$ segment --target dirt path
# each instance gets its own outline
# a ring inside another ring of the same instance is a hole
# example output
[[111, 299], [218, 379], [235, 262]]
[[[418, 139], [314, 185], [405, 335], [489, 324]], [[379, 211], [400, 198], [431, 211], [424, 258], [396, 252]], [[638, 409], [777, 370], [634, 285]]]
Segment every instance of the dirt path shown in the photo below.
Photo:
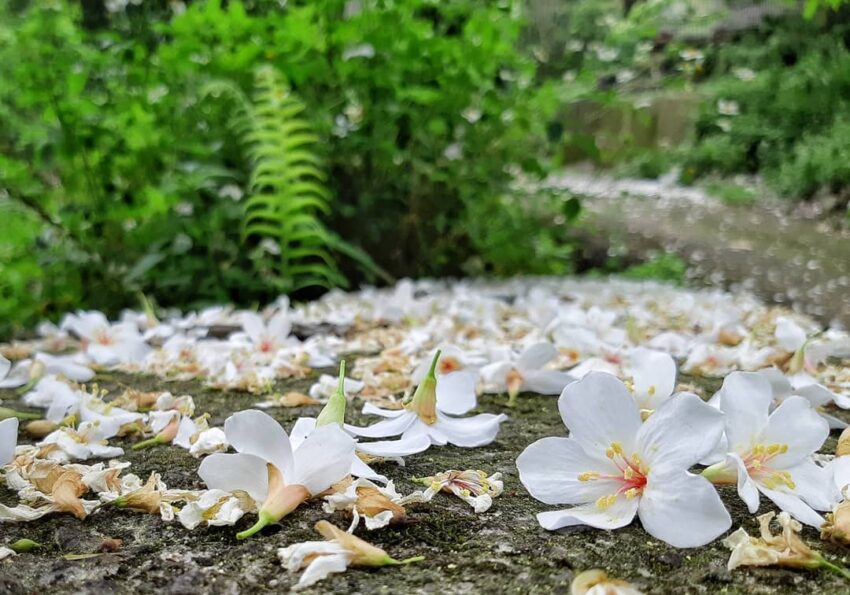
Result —
[[750, 290], [766, 301], [789, 305], [818, 319], [825, 324], [836, 321], [850, 328], [850, 234], [837, 232], [822, 221], [790, 217], [783, 213], [781, 206], [767, 201], [768, 206], [746, 207], [730, 206], [708, 196], [700, 189], [647, 180], [615, 179], [606, 175], [578, 170], [570, 170], [552, 178], [551, 185], [586, 197], [584, 204], [586, 211], [584, 231], [592, 238], [606, 238], [612, 250], [625, 249], [640, 253], [661, 249], [677, 253], [690, 264], [689, 276], [697, 283]]

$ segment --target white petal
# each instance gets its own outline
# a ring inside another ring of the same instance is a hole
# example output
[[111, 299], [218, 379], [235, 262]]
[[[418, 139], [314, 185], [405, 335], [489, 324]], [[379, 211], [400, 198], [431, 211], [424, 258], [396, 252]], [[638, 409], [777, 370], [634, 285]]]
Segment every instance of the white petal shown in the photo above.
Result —
[[787, 492], [769, 489], [759, 484], [759, 490], [780, 508], [802, 523], [803, 523], [819, 529], [826, 520], [814, 510], [797, 495]]
[[298, 447], [316, 427], [316, 419], [302, 417], [297, 419], [295, 423], [291, 429], [289, 434], [290, 438], [290, 443], [293, 449], [297, 449]]
[[489, 444], [495, 440], [502, 422], [508, 419], [505, 414], [483, 414], [462, 418], [451, 418], [438, 412], [438, 421], [432, 426], [427, 427], [430, 435], [432, 429], [437, 431], [444, 436], [448, 442], [454, 445], [464, 447], [476, 447]]
[[11, 367], [11, 362], [7, 359], [4, 356], [0, 355], [0, 380], [4, 380]]
[[734, 453], [727, 454], [727, 465], [732, 466], [736, 469], [737, 477], [737, 489], [739, 496], [747, 506], [750, 513], [753, 514], [758, 510], [760, 498], [756, 484], [750, 476], [743, 461], [740, 456]]
[[354, 454], [355, 441], [335, 424], [329, 424], [318, 428], [311, 433], [294, 453], [294, 471], [291, 477], [284, 476], [285, 483], [303, 485], [311, 495], [315, 495], [325, 490], [348, 474]]
[[259, 342], [264, 334], [265, 334], [266, 328], [264, 321], [258, 314], [251, 312], [244, 312], [241, 317], [241, 323], [246, 335], [255, 343]]
[[795, 487], [792, 491], [799, 496], [810, 506], [816, 510], [830, 511], [835, 503], [832, 497], [832, 477], [830, 471], [817, 465], [809, 459], [798, 465], [785, 469], [790, 474]]
[[404, 415], [407, 411], [404, 408], [395, 410], [381, 408], [376, 406], [369, 402], [368, 402], [363, 405], [362, 412], [363, 415], [376, 415], [381, 417], [394, 418]]
[[279, 469], [286, 479], [291, 475], [293, 467], [293, 457], [291, 444], [288, 436], [280, 424], [267, 414], [258, 410], [245, 410], [232, 415], [225, 420], [224, 429], [228, 441], [238, 452], [257, 456], [272, 464]]
[[580, 481], [577, 475], [588, 472], [594, 472], [602, 474], [618, 474], [618, 470], [609, 459], [600, 456], [594, 457], [585, 452], [577, 442], [571, 438], [547, 437], [534, 442], [523, 451], [516, 460], [521, 482], [533, 497], [547, 504], [575, 504], [593, 502], [601, 496], [615, 493], [621, 484], [611, 480]]
[[755, 373], [741, 372], [733, 372], [726, 377], [720, 390], [720, 406], [725, 415], [725, 428], [730, 450], [740, 453], [748, 452], [753, 438], [759, 435], [767, 425], [769, 408], [772, 402], [772, 391], [769, 381], [763, 376]]
[[643, 409], [655, 409], [674, 392], [676, 378], [676, 363], [668, 353], [642, 348], [636, 348], [631, 352], [632, 370], [635, 396]]
[[423, 433], [414, 435], [404, 434], [400, 439], [396, 440], [377, 441], [369, 442], [358, 442], [356, 446], [356, 450], [373, 456], [384, 457], [400, 457], [412, 455], [426, 450], [430, 447], [431, 443], [430, 439]]
[[786, 351], [793, 352], [803, 346], [806, 341], [806, 333], [799, 325], [789, 318], [783, 316], [776, 319], [775, 337], [779, 345]]
[[402, 415], [375, 423], [370, 426], [362, 427], [352, 426], [347, 424], [344, 426], [345, 430], [354, 435], [366, 437], [383, 437], [399, 435], [406, 431], [418, 418], [416, 414], [412, 411], [404, 410]]
[[567, 385], [576, 379], [568, 373], [554, 370], [528, 370], [523, 373], [523, 383], [522, 388], [523, 392], [529, 392], [544, 395], [559, 395]]
[[760, 441], [765, 444], [788, 444], [788, 451], [773, 458], [770, 462], [770, 466], [779, 469], [785, 468], [800, 463], [820, 448], [829, 435], [829, 423], [819, 415], [805, 398], [797, 396], [792, 396], [783, 401], [776, 410], [770, 414], [766, 428], [763, 433]]
[[475, 391], [476, 377], [472, 372], [458, 371], [439, 376], [436, 387], [437, 407], [440, 411], [455, 415], [463, 415], [476, 406], [476, 395]]
[[553, 344], [546, 342], [539, 342], [528, 347], [521, 353], [517, 361], [517, 368], [523, 373], [530, 370], [539, 369], [558, 355], [558, 351]]
[[13, 460], [16, 448], [18, 427], [19, 423], [17, 418], [13, 417], [0, 421], [0, 468]]
[[635, 439], [642, 422], [639, 411], [634, 400], [622, 382], [612, 375], [600, 372], [591, 372], [581, 380], [570, 384], [565, 388], [558, 401], [560, 414], [572, 437], [577, 440], [586, 452], [603, 452], [614, 442], [619, 442], [626, 452], [634, 452]]
[[660, 475], [650, 474], [647, 485], [640, 500], [638, 514], [644, 527], [648, 533], [676, 547], [696, 547], [709, 543], [731, 527], [731, 518], [715, 489], [709, 481], [700, 476], [685, 472]]
[[769, 380], [772, 389], [774, 400], [782, 400], [791, 394], [792, 388], [790, 381], [787, 378], [780, 370], [774, 367], [759, 370], [755, 373], [762, 375]]
[[217, 453], [206, 457], [201, 463], [197, 473], [210, 489], [218, 489], [229, 492], [240, 490], [247, 492], [252, 499], [259, 504], [265, 501], [268, 491], [268, 473], [267, 462], [263, 459], [253, 455], [240, 453], [236, 454], [227, 454]]
[[832, 461], [828, 468], [832, 471], [834, 484], [839, 491], [843, 491], [846, 486], [850, 485], [850, 456], [841, 456]]
[[637, 436], [637, 447], [646, 464], [653, 470], [658, 471], [675, 469], [686, 470], [707, 456], [716, 446], [723, 432], [724, 426], [722, 413], [704, 402], [694, 394], [682, 393], [672, 397], [650, 416], [640, 429]]
[[380, 474], [375, 471], [358, 457], [354, 455], [349, 471], [350, 474], [355, 477], [385, 483], [389, 482], [388, 478]]
[[620, 496], [614, 504], [604, 510], [600, 510], [595, 504], [591, 503], [564, 510], [542, 512], [537, 515], [538, 521], [543, 528], [550, 530], [554, 530], [569, 526], [586, 525], [601, 529], [615, 529], [623, 527], [631, 523], [637, 511], [638, 505], [638, 498], [629, 499]]
[[332, 573], [337, 573], [344, 572], [348, 566], [349, 560], [347, 554], [339, 554], [335, 555], [321, 555], [314, 558], [301, 576], [297, 586], [298, 589], [312, 585], [322, 580]]

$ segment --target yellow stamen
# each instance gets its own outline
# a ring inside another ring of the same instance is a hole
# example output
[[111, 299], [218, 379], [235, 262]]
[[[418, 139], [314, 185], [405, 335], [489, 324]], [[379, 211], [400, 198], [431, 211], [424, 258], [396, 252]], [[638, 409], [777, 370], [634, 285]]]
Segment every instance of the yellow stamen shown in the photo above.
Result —
[[616, 495], [609, 495], [605, 496], [602, 496], [596, 500], [596, 507], [600, 510], [605, 510], [613, 505], [616, 501]]
[[578, 480], [584, 482], [589, 481], [593, 481], [599, 478], [599, 472], [587, 471], [589, 472], [583, 472], [578, 475]]

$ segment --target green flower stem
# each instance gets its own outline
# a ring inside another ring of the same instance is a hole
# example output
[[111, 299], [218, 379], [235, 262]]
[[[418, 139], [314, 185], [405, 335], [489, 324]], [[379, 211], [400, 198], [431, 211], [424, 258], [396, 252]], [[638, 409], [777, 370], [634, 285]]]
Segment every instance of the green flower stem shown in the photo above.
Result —
[[277, 521], [269, 514], [261, 510], [258, 515], [258, 519], [254, 525], [248, 529], [239, 533], [237, 533], [236, 538], [240, 540], [245, 539], [252, 536], [270, 524], [271, 524]]
[[141, 441], [133, 445], [132, 448], [133, 450], [137, 450], [158, 445], [165, 443], [162, 437], [158, 435], [149, 439]]
[[8, 418], [15, 417], [22, 420], [37, 420], [42, 418], [42, 414], [38, 413], [24, 412], [4, 407], [0, 407], [0, 419], [4, 419]]

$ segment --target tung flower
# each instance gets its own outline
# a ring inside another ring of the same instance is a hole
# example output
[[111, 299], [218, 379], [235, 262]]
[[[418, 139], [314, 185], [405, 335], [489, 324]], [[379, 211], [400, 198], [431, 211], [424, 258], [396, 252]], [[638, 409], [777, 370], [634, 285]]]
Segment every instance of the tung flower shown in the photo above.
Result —
[[830, 510], [832, 502], [832, 492], [829, 472], [815, 464], [810, 456], [819, 449], [829, 434], [828, 422], [820, 417], [805, 398], [797, 396], [788, 397], [773, 412], [769, 413], [773, 397], [770, 384], [764, 376], [753, 373], [738, 372], [728, 375], [720, 392], [719, 405], [724, 414], [727, 451], [725, 458], [703, 471], [702, 475], [715, 483], [737, 483], [738, 492], [752, 514], [758, 509], [760, 492], [801, 522], [817, 527], [823, 523], [823, 519], [815, 510]]
[[349, 473], [354, 450], [354, 441], [335, 424], [329, 424], [314, 431], [294, 450], [286, 431], [272, 418], [259, 410], [247, 410], [232, 415], [225, 422], [224, 431], [228, 442], [237, 450], [237, 454], [213, 454], [202, 461], [198, 473], [210, 488], [233, 492], [239, 490], [247, 492], [255, 502], [262, 503], [257, 524], [236, 536], [241, 539], [251, 536], [270, 523], [276, 522], [291, 512], [304, 501], [324, 491]]
[[545, 365], [558, 356], [558, 351], [551, 343], [539, 342], [528, 347], [513, 360], [492, 363], [482, 368], [481, 373], [482, 379], [488, 386], [490, 392], [507, 392], [509, 396], [509, 405], [514, 405], [519, 392], [529, 392], [546, 395], [557, 395], [575, 378], [569, 374], [561, 371], [545, 369]]
[[434, 358], [429, 372], [403, 410], [387, 410], [366, 404], [362, 411], [389, 418], [367, 427], [345, 426], [346, 430], [354, 435], [368, 437], [381, 437], [401, 435], [400, 440], [377, 443], [358, 443], [358, 449], [376, 456], [402, 456], [425, 450], [432, 444], [443, 445], [448, 443], [463, 447], [474, 447], [486, 445], [495, 439], [501, 423], [508, 418], [504, 415], [482, 414], [464, 418], [452, 417], [466, 413], [476, 406], [475, 377], [471, 372], [456, 372], [442, 376], [437, 380], [435, 372], [440, 355], [439, 350]]
[[570, 509], [539, 513], [538, 520], [543, 527], [551, 530], [574, 525], [588, 525], [603, 529], [614, 529], [628, 525], [637, 513], [648, 533], [677, 547], [695, 547], [709, 542], [729, 528], [731, 520], [717, 493], [708, 481], [687, 471], [713, 449], [723, 432], [722, 414], [693, 395], [684, 394], [666, 403], [642, 424], [639, 408], [621, 381], [611, 375], [595, 372], [566, 387], [559, 400], [559, 409], [564, 423], [570, 430], [570, 438], [549, 437], [539, 440], [524, 450], [516, 461], [521, 481], [534, 498], [548, 504], [577, 504]]

